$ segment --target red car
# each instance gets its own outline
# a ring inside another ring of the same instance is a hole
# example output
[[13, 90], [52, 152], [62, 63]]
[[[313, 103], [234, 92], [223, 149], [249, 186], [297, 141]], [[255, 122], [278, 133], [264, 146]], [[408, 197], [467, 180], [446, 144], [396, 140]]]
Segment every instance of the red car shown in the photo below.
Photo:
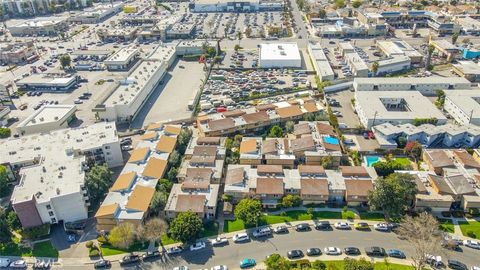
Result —
[[373, 132], [372, 131], [368, 131], [368, 138], [373, 139], [375, 139], [375, 136]]

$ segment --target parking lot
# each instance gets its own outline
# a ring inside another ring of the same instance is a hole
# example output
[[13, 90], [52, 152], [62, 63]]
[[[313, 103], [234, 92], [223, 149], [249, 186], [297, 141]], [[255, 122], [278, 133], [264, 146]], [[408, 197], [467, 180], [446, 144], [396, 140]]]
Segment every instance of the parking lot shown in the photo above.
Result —
[[[333, 48], [325, 48], [324, 51], [326, 55], [330, 62], [331, 66], [335, 73], [337, 78], [341, 79], [344, 78], [348, 78], [353, 76], [351, 68], [348, 65], [346, 61], [339, 51], [338, 47]], [[379, 51], [377, 51], [376, 47], [372, 45], [373, 46], [368, 46], [362, 47], [358, 46], [354, 46], [355, 51], [366, 64], [371, 68], [372, 63], [381, 59], [382, 56]]]
[[[354, 92], [347, 90], [345, 91], [329, 93], [325, 96], [331, 101], [330, 105], [334, 114], [336, 114], [339, 123], [343, 123], [349, 128], [356, 128], [361, 124], [357, 115], [354, 111], [352, 107], [351, 101], [354, 96]], [[334, 101], [336, 101], [334, 105]]]

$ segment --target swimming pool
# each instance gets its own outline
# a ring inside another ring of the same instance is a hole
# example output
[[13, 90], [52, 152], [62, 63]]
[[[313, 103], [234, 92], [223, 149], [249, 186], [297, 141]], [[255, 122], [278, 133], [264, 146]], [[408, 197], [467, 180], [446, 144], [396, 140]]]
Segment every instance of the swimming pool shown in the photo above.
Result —
[[380, 159], [380, 157], [378, 156], [365, 156], [364, 159], [367, 166], [368, 167], [372, 167], [374, 163], [378, 162]]
[[324, 139], [325, 143], [336, 145], [339, 145], [339, 140], [337, 138], [333, 137], [325, 136]]

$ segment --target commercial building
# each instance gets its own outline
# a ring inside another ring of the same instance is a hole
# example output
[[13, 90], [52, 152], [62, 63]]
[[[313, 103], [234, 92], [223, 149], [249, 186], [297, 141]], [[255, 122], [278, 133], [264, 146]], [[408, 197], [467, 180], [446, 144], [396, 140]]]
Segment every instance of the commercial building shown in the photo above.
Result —
[[208, 0], [196, 0], [189, 6], [193, 12], [246, 12], [269, 11], [276, 11], [283, 10], [284, 5], [284, 1], [274, 0], [243, 0], [239, 1], [235, 0], [222, 0], [218, 1]]
[[108, 42], [117, 42], [115, 41], [121, 42], [130, 41], [134, 40], [137, 36], [139, 29], [138, 27], [121, 27], [117, 26], [113, 27], [111, 26], [109, 27], [101, 28], [96, 31], [96, 33], [101, 40]]
[[85, 172], [95, 163], [106, 163], [110, 168], [123, 164], [122, 154], [115, 124], [103, 122], [80, 128], [58, 130], [46, 133], [25, 136], [0, 141], [0, 163], [7, 167], [9, 171], [18, 171], [19, 183], [14, 189], [11, 199], [12, 205], [23, 227], [27, 228], [49, 223], [54, 224], [61, 221], [72, 222], [88, 218], [88, 193], [84, 185]]
[[302, 62], [297, 43], [263, 43], [259, 45], [259, 68], [281, 68], [285, 67], [302, 68]]
[[376, 42], [376, 45], [387, 57], [392, 58], [398, 56], [406, 56], [410, 58], [411, 63], [421, 63], [423, 59], [423, 55], [420, 53], [408, 43], [402, 40], [386, 41], [381, 40]]
[[398, 55], [400, 56], [395, 56], [390, 58], [382, 59], [377, 61], [378, 65], [377, 71], [375, 75], [378, 76], [383, 76], [387, 74], [393, 74], [403, 72], [409, 70], [411, 67], [411, 58], [405, 55]]
[[177, 135], [168, 132], [169, 129], [179, 130], [181, 126], [171, 126], [154, 123], [148, 126], [145, 133], [141, 137], [136, 147], [132, 152], [129, 159], [114, 183], [95, 215], [96, 222], [96, 227], [98, 231], [104, 230], [108, 231], [119, 224], [126, 222], [136, 225], [140, 225], [148, 214], [150, 204], [153, 197], [158, 180], [162, 178], [166, 172], [169, 156], [176, 144]]
[[324, 52], [322, 47], [318, 44], [309, 43], [308, 46], [308, 51], [312, 60], [314, 69], [322, 82], [325, 81], [330, 81], [334, 80], [335, 76], [334, 72], [331, 67], [327, 57], [326, 56]]
[[458, 90], [456, 91], [449, 91], [445, 93], [446, 95], [445, 99], [444, 108], [459, 124], [463, 125], [467, 125], [471, 124], [475, 125], [480, 126], [480, 95], [479, 91], [473, 90]]
[[113, 93], [93, 109], [96, 114], [98, 119], [111, 121], [126, 122], [133, 120], [144, 104], [147, 102], [148, 98], [166, 73], [175, 56], [175, 48], [163, 45], [159, 45], [154, 53], [149, 58], [145, 59], [130, 73], [126, 79], [120, 81], [120, 84]]
[[131, 47], [124, 47], [107, 58], [104, 62], [105, 65], [109, 71], [122, 71], [129, 70], [136, 62], [139, 58], [140, 52], [137, 48]]
[[85, 24], [95, 24], [101, 22], [114, 15], [120, 12], [124, 8], [124, 3], [120, 2], [113, 2], [112, 4], [108, 3], [102, 3], [89, 8], [84, 9], [81, 13], [69, 19], [71, 22]]
[[324, 109], [322, 106], [312, 99], [307, 101], [300, 99], [296, 99], [289, 102], [280, 102], [272, 104], [262, 105], [255, 107], [205, 115], [201, 115], [197, 117], [197, 123], [200, 134], [204, 136], [221, 136], [235, 133], [236, 132], [249, 132], [262, 130], [271, 125], [285, 122], [290, 120], [295, 121], [300, 120], [305, 113], [317, 113]]
[[61, 33], [65, 33], [68, 29], [68, 18], [55, 16], [56, 17], [39, 17], [23, 21], [7, 28], [12, 36], [55, 36]]
[[461, 31], [463, 34], [470, 35], [479, 35], [480, 33], [480, 21], [477, 19], [473, 18], [469, 16], [458, 16], [455, 18], [455, 22], [461, 26]]
[[71, 90], [78, 86], [80, 79], [79, 75], [63, 73], [36, 73], [21, 79], [15, 83], [19, 89], [28, 91], [33, 90], [40, 90], [46, 92], [66, 92]]
[[452, 65], [452, 69], [455, 73], [471, 82], [480, 82], [480, 65], [471, 61], [458, 61], [458, 63]]
[[430, 40], [429, 44], [433, 46], [440, 56], [446, 58], [448, 62], [449, 61], [452, 61], [455, 57], [460, 52], [460, 48], [456, 46], [450, 42], [446, 40]]
[[404, 138], [408, 141], [416, 141], [422, 144], [424, 148], [438, 147], [441, 148], [476, 148], [480, 146], [480, 128], [473, 125], [465, 125], [461, 126], [450, 124], [436, 126], [429, 124], [425, 124], [417, 126], [410, 124], [393, 125], [389, 123], [379, 124], [371, 128], [375, 134], [376, 139], [380, 145], [380, 148], [397, 148], [397, 142], [400, 137]]
[[357, 91], [355, 94], [355, 108], [361, 123], [368, 129], [373, 126], [385, 123], [398, 124], [412, 123], [417, 119], [430, 119], [434, 120], [435, 124], [441, 125], [446, 123], [447, 119], [429, 100], [417, 91]]
[[33, 61], [39, 58], [35, 47], [33, 41], [29, 41], [22, 43], [16, 43], [0, 44], [0, 63], [9, 64], [16, 64]]
[[369, 71], [368, 67], [365, 61], [361, 58], [357, 52], [350, 52], [344, 54], [344, 57], [348, 67], [349, 67], [354, 77], [368, 77]]
[[9, 119], [9, 115], [11, 111], [9, 106], [0, 105], [0, 126], [5, 126], [7, 124]]
[[454, 77], [433, 77], [428, 77], [420, 78], [412, 77], [407, 80], [403, 78], [355, 78], [353, 84], [355, 91], [419, 91], [421, 94], [426, 95], [435, 96], [438, 89], [446, 90], [469, 89], [471, 88], [471, 83], [464, 78]]
[[338, 47], [339, 51], [344, 58], [346, 54], [351, 53], [355, 53], [355, 49], [353, 45], [349, 42], [340, 42], [339, 44], [338, 42]]
[[27, 135], [37, 133], [44, 133], [60, 129], [67, 128], [71, 122], [76, 119], [75, 114], [76, 110], [77, 110], [75, 105], [43, 105], [31, 115], [17, 125], [16, 129], [19, 135]]

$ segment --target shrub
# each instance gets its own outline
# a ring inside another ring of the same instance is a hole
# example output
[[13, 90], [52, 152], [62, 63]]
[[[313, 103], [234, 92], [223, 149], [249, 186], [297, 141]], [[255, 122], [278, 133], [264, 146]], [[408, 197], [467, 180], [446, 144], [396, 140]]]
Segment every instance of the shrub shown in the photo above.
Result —
[[90, 257], [98, 257], [100, 254], [99, 250], [95, 248], [96, 249], [90, 249], [89, 254]]
[[91, 249], [92, 249], [92, 248], [94, 245], [93, 241], [87, 241], [85, 245], [87, 247], [85, 248]]
[[307, 214], [313, 216], [314, 212], [314, 209], [311, 207], [310, 206], [307, 210]]
[[97, 241], [101, 244], [105, 244], [109, 242], [108, 241], [105, 237], [106, 236], [101, 235], [97, 237]]
[[467, 236], [468, 236], [472, 238], [476, 238], [476, 233], [473, 231], [469, 230], [466, 232]]
[[452, 212], [452, 216], [456, 218], [462, 218], [464, 216], [464, 212], [460, 210], [457, 210]]
[[449, 211], [442, 211], [441, 213], [442, 217], [451, 217], [451, 212]]
[[283, 210], [280, 214], [280, 216], [287, 216], [287, 213], [284, 211]]
[[473, 216], [478, 216], [480, 214], [480, 210], [477, 208], [470, 208], [469, 210], [469, 214]]
[[22, 236], [31, 240], [36, 240], [41, 239], [48, 236], [50, 231], [50, 224], [45, 224], [40, 226], [26, 229], [22, 231]]

